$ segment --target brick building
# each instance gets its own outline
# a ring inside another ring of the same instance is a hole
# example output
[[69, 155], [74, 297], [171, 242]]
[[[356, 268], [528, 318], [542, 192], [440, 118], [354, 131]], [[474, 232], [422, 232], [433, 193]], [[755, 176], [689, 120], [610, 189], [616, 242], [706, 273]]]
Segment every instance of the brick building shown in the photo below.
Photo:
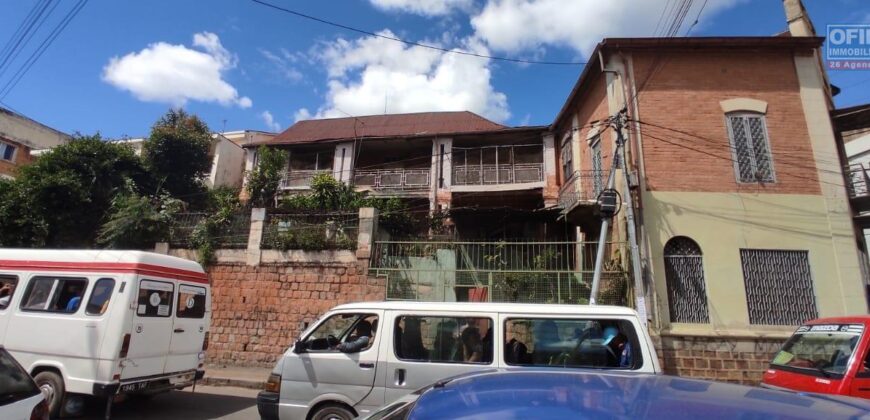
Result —
[[14, 178], [18, 167], [29, 164], [33, 159], [30, 151], [49, 149], [70, 141], [70, 136], [5, 108], [0, 107], [0, 177]]

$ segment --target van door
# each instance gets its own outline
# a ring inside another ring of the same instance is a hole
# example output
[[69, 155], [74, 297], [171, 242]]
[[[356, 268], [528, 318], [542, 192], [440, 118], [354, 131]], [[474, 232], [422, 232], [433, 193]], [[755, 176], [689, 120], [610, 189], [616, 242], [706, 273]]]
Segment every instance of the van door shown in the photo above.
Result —
[[140, 278], [134, 305], [135, 309], [132, 319], [131, 339], [126, 359], [122, 364], [121, 379], [128, 379], [165, 373], [164, 369], [169, 351], [171, 337], [173, 333], [173, 305], [175, 285], [171, 280], [161, 280]]
[[870, 345], [866, 336], [864, 336], [864, 343], [862, 343], [864, 354], [858, 353], [856, 359], [852, 362], [856, 365], [848, 371], [855, 372], [850, 384], [849, 395], [854, 397], [870, 399]]
[[394, 331], [387, 358], [387, 365], [385, 394], [385, 405], [417, 389], [431, 384], [437, 380], [467, 372], [493, 367], [493, 357], [496, 348], [493, 338], [498, 336], [495, 322], [495, 314], [427, 314], [394, 312], [392, 327]]
[[[378, 349], [382, 338], [377, 325], [383, 317], [384, 310], [358, 311], [332, 313], [316, 326], [303, 340], [306, 351], [285, 360], [282, 374], [283, 378], [281, 393], [282, 401], [299, 405], [309, 405], [318, 397], [325, 394], [339, 394], [353, 405], [380, 406], [383, 402], [383, 394], [373, 390], [377, 370], [384, 367], [378, 363]], [[352, 341], [357, 326], [365, 321], [373, 327], [374, 334], [367, 346], [357, 352], [345, 353], [335, 350], [335, 344]]]
[[178, 372], [196, 369], [200, 360], [199, 355], [202, 350], [203, 342], [208, 328], [210, 313], [210, 299], [207, 287], [195, 284], [179, 282], [175, 303], [175, 311], [168, 355], [166, 362], [165, 372]]

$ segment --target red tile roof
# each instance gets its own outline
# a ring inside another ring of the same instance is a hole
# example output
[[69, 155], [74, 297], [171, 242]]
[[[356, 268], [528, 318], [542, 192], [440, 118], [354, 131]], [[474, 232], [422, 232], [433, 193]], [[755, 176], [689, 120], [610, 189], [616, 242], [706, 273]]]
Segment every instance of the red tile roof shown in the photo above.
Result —
[[401, 114], [378, 115], [355, 117], [307, 120], [298, 122], [266, 143], [271, 145], [284, 144], [299, 144], [335, 140], [369, 138], [413, 137], [505, 130], [509, 128], [467, 111], [459, 112], [432, 112]]

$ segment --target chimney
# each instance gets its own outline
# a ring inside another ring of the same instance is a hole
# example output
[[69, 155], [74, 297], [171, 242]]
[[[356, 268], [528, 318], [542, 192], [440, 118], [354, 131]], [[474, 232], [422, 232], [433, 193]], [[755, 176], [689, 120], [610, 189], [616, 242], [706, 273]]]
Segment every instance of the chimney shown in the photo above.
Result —
[[815, 30], [804, 6], [801, 0], [783, 0], [783, 5], [785, 10], [786, 18], [788, 24], [789, 32], [793, 37], [811, 37], [816, 36]]

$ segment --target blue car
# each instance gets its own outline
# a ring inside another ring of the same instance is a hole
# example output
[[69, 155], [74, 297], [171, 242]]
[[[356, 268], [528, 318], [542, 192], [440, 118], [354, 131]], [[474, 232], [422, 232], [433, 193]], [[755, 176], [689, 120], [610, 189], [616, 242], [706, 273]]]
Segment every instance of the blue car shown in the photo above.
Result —
[[870, 419], [870, 402], [846, 397], [785, 392], [732, 384], [648, 374], [620, 374], [583, 371], [515, 371], [494, 370], [473, 373], [443, 380], [413, 393], [366, 417], [371, 420], [486, 419], [659, 419], [668, 420], [691, 419]]

